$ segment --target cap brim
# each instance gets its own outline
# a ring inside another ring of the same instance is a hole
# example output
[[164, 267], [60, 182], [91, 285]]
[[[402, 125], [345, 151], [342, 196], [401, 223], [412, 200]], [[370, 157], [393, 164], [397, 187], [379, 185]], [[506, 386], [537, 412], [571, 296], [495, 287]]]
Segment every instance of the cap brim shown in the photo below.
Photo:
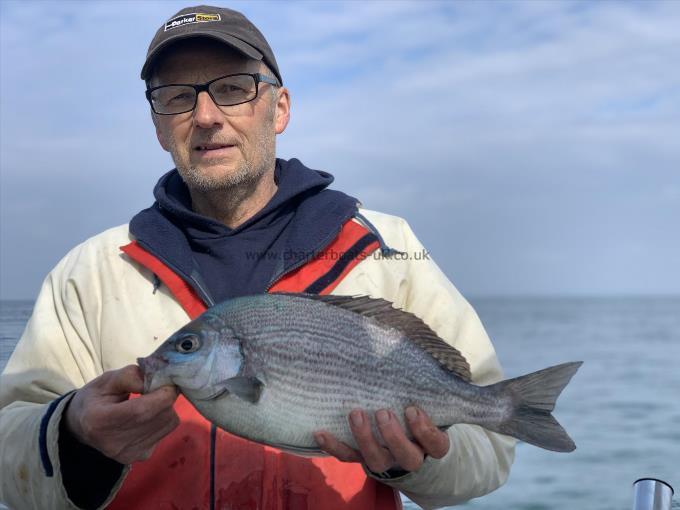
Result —
[[141, 78], [146, 81], [153, 62], [163, 49], [175, 42], [193, 38], [210, 38], [226, 44], [246, 56], [256, 60], [263, 60], [263, 54], [258, 50], [249, 44], [235, 37], [222, 33], [205, 30], [182, 34], [178, 34], [165, 40], [155, 48], [148, 55], [141, 71]]

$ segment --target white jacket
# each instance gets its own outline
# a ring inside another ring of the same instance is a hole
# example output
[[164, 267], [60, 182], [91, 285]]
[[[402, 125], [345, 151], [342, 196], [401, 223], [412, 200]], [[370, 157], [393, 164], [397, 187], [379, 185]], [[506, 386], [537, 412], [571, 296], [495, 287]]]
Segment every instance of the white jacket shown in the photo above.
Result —
[[[45, 280], [26, 328], [0, 379], [0, 500], [14, 509], [77, 509], [68, 498], [61, 479], [58, 450], [59, 423], [67, 398], [57, 405], [43, 432], [54, 476], [46, 477], [39, 450], [40, 425], [50, 403], [58, 397], [83, 385], [104, 372], [130, 364], [154, 351], [159, 344], [189, 320], [187, 315], [163, 285], [154, 292], [153, 274], [124, 255], [118, 248], [132, 241], [126, 224], [106, 231], [77, 246], [62, 259]], [[503, 378], [493, 347], [474, 311], [432, 260], [414, 260], [414, 256], [425, 252], [404, 219], [361, 209], [362, 214], [376, 227], [387, 245], [405, 253], [410, 259], [370, 256], [353, 268], [331, 293], [339, 295], [367, 295], [388, 299], [397, 307], [416, 314], [445, 340], [459, 349], [470, 363], [473, 383], [487, 385]], [[439, 461], [428, 457], [420, 469], [397, 479], [385, 481], [425, 508], [453, 505], [491, 492], [505, 482], [514, 456], [514, 439], [473, 425], [459, 424], [449, 428], [451, 444], [448, 454]], [[125, 469], [108, 501], [112, 499], [127, 473]]]

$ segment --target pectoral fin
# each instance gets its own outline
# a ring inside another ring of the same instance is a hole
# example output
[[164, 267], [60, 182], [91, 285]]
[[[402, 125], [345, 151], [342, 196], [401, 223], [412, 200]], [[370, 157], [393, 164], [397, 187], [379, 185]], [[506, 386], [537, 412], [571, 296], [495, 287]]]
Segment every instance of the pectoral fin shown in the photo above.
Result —
[[234, 394], [246, 401], [253, 403], [257, 403], [260, 398], [264, 385], [258, 378], [251, 376], [237, 376], [224, 381], [224, 385], [229, 392]]

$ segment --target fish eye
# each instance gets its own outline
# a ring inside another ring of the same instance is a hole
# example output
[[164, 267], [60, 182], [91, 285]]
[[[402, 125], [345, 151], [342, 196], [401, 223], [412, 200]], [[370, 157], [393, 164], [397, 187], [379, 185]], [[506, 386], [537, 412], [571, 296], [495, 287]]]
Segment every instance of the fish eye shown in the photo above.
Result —
[[200, 342], [198, 337], [194, 335], [187, 335], [181, 337], [176, 341], [175, 346], [176, 350], [181, 353], [190, 353], [196, 351], [200, 346]]

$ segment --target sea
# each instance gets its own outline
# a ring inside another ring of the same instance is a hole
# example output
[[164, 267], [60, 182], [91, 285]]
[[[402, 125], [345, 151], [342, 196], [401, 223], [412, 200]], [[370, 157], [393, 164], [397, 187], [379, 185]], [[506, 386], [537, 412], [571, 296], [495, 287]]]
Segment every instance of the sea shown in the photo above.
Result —
[[[626, 510], [633, 509], [633, 482], [642, 477], [659, 478], [680, 491], [680, 301], [679, 297], [576, 298], [572, 297], [490, 298], [470, 299], [492, 340], [507, 377], [513, 377], [563, 362], [581, 360], [584, 364], [560, 397], [554, 414], [575, 441], [578, 450], [569, 454], [550, 452], [522, 443], [517, 446], [516, 459], [507, 483], [497, 491], [456, 507], [477, 510]], [[1, 301], [0, 306], [0, 369], [4, 367], [31, 313], [32, 301]], [[404, 498], [405, 510], [420, 508]], [[676, 494], [672, 509], [680, 509], [680, 499]]]

